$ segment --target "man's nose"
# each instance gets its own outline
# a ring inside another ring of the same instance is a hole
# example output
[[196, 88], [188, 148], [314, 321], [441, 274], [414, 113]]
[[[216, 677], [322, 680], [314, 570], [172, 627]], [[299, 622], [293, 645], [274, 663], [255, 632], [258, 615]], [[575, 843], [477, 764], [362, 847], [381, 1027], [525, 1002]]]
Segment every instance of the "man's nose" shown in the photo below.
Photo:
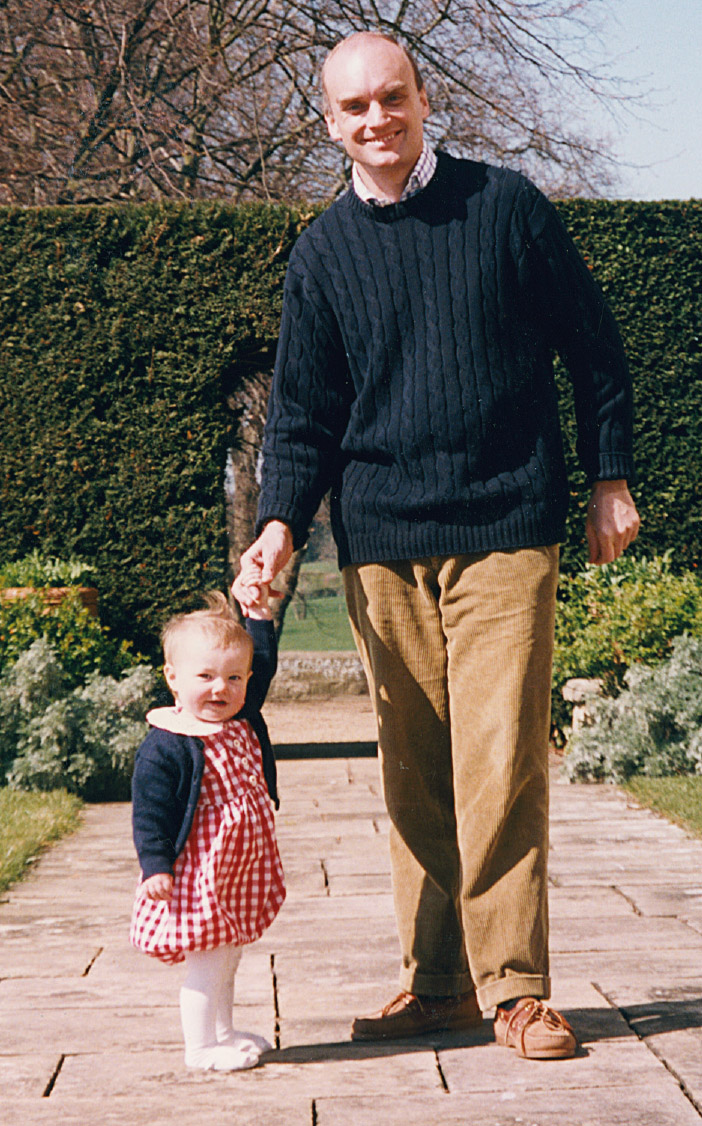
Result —
[[378, 128], [387, 122], [388, 116], [386, 109], [379, 101], [372, 101], [369, 106], [366, 121], [367, 125], [372, 128]]

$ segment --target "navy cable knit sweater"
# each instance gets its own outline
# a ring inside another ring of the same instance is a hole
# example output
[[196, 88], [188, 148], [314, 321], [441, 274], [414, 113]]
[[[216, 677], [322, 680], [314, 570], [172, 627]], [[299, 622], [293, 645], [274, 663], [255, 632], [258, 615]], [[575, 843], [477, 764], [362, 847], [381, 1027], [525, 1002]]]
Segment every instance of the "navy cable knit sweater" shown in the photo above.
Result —
[[563, 539], [568, 494], [552, 365], [554, 351], [560, 354], [573, 381], [578, 425], [578, 453], [589, 479], [631, 478], [631, 385], [619, 333], [601, 294], [550, 202], [520, 174], [440, 154], [436, 173], [427, 188], [405, 201], [382, 208], [363, 202], [350, 190], [318, 218], [299, 238], [289, 261], [278, 353], [266, 429], [258, 528], [274, 517], [291, 524], [296, 548], [302, 544], [323, 494], [332, 487], [332, 519], [340, 565], [551, 544]]

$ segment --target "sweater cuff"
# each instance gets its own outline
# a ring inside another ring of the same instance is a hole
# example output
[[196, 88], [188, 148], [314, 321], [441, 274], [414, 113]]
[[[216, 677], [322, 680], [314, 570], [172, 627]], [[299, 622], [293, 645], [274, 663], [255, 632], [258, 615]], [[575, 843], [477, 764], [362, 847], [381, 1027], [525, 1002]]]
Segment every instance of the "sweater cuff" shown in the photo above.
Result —
[[629, 455], [612, 453], [600, 455], [598, 472], [589, 480], [589, 485], [599, 480], [614, 480], [625, 479], [629, 485], [636, 482], [636, 475], [633, 460]]
[[290, 527], [293, 538], [293, 547], [295, 551], [300, 550], [306, 543], [308, 536], [308, 527], [301, 523], [299, 510], [292, 505], [277, 504], [275, 508], [266, 510], [260, 508], [254, 531], [255, 539], [260, 535], [265, 525], [274, 520], [281, 521]]
[[247, 617], [244, 624], [246, 631], [249, 635], [254, 643], [266, 644], [275, 641], [275, 630], [273, 621], [269, 619], [256, 619]]
[[174, 875], [174, 865], [162, 856], [154, 856], [139, 857], [140, 861], [141, 875], [143, 880], [157, 874], [165, 874]]

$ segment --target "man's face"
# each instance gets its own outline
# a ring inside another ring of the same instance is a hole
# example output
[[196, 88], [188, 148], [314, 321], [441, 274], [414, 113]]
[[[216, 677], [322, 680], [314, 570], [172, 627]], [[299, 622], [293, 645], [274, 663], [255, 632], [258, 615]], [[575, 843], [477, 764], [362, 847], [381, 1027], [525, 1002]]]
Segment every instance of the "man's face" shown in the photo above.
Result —
[[425, 90], [418, 91], [412, 67], [404, 52], [397, 45], [381, 39], [359, 38], [342, 45], [325, 67], [325, 84], [329, 105], [325, 117], [331, 139], [341, 142], [350, 158], [369, 171], [393, 172], [395, 178], [408, 177], [422, 151], [423, 139], [423, 122], [430, 112]]

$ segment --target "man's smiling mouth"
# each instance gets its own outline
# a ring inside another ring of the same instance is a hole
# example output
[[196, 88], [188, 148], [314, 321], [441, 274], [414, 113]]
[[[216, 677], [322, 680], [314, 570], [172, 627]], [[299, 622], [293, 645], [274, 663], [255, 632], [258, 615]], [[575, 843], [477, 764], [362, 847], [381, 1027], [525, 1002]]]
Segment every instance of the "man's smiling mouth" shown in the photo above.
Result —
[[372, 137], [367, 139], [365, 143], [367, 144], [384, 145], [392, 141], [401, 134], [402, 130], [396, 130], [395, 132], [381, 137]]

